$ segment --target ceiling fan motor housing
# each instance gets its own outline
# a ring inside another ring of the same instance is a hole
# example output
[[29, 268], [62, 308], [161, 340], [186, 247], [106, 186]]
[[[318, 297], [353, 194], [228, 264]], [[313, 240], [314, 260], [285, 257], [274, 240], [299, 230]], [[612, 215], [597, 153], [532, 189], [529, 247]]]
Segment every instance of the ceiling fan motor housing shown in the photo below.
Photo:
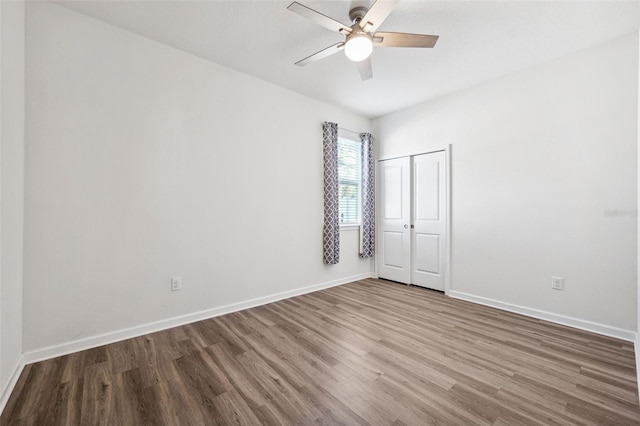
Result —
[[369, 57], [373, 48], [372, 39], [371, 35], [366, 32], [361, 28], [359, 23], [355, 22], [351, 28], [351, 33], [346, 36], [345, 43], [345, 53], [347, 57], [353, 61], [358, 62], [363, 60]]

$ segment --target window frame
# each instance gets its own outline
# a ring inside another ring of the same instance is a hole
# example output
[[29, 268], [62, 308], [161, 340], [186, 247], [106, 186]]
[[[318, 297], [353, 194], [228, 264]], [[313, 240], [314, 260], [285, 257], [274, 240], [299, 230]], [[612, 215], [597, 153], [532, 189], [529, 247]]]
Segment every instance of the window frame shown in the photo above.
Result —
[[[341, 230], [356, 229], [360, 229], [362, 225], [362, 162], [361, 155], [362, 143], [359, 137], [348, 136], [341, 132], [339, 132], [338, 139], [338, 147], [342, 140], [356, 143], [359, 147], [358, 165], [359, 167], [358, 171], [357, 188], [358, 197], [357, 202], [357, 221], [353, 222], [339, 222], [339, 226]], [[340, 186], [342, 181], [340, 178], [340, 166], [338, 166], [338, 187], [340, 193]], [[340, 194], [338, 194], [338, 203], [340, 206]], [[353, 183], [353, 181], [348, 181], [348, 183]]]

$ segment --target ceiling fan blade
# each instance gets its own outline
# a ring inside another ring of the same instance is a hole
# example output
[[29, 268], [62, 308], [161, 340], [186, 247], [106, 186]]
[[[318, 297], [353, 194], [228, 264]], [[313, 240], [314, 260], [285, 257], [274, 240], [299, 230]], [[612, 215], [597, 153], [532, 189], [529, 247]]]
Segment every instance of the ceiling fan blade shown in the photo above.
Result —
[[372, 69], [371, 56], [370, 56], [365, 59], [356, 63], [360, 76], [363, 81], [370, 79], [373, 77]]
[[315, 22], [316, 23], [332, 31], [335, 31], [346, 35], [351, 33], [351, 28], [327, 16], [320, 13], [297, 2], [293, 2], [286, 8], [289, 10]]
[[307, 65], [309, 63], [322, 59], [331, 55], [343, 49], [345, 44], [344, 42], [341, 42], [326, 48], [303, 59], [295, 63], [296, 65], [301, 66]]
[[402, 33], [381, 32], [374, 33], [373, 40], [374, 46], [383, 47], [407, 47], [430, 48], [434, 47], [439, 37], [435, 35], [429, 35]]
[[372, 33], [377, 29], [388, 16], [398, 2], [400, 0], [377, 0], [367, 12], [360, 22], [360, 25], [365, 32]]

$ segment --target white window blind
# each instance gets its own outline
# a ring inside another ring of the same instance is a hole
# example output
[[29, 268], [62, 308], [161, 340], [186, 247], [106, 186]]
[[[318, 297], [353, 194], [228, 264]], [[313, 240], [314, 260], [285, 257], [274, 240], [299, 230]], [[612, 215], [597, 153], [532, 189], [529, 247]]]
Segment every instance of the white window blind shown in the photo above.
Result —
[[339, 191], [339, 212], [340, 224], [360, 224], [360, 208], [361, 186], [361, 142], [343, 138], [338, 138], [338, 169]]

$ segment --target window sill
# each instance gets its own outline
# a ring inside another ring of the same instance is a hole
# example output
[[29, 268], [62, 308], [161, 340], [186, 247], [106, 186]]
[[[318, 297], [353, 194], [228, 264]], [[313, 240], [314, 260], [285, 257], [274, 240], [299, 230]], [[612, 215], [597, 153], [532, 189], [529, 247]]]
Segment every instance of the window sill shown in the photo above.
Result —
[[360, 224], [341, 224], [340, 226], [340, 230], [359, 230], [361, 226]]

